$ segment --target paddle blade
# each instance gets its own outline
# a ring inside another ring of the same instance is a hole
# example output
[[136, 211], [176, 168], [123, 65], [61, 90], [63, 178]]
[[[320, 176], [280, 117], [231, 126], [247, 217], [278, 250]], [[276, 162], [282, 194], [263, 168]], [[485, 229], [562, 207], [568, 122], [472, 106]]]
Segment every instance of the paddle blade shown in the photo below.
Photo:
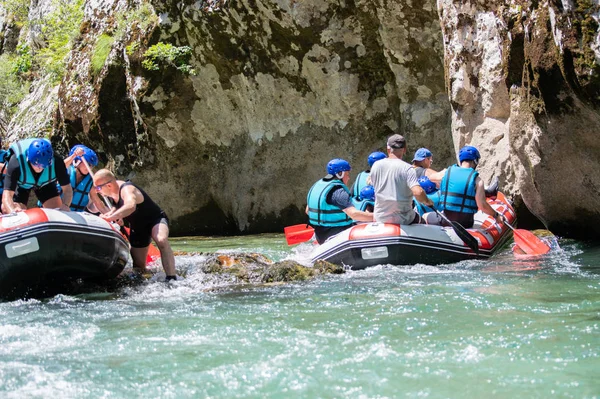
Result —
[[146, 259], [146, 263], [147, 265], [155, 261], [161, 257], [160, 251], [154, 244], [150, 244], [148, 252]]
[[305, 224], [298, 224], [300, 225], [289, 226], [284, 228], [285, 237], [288, 245], [293, 245], [308, 241], [312, 238], [314, 234], [314, 230], [312, 227]]
[[452, 227], [453, 225], [454, 230], [464, 243], [468, 246], [478, 255], [479, 253], [479, 248], [477, 239], [470, 234], [464, 227], [457, 222], [451, 221]]
[[530, 255], [540, 255], [545, 254], [550, 251], [550, 247], [547, 244], [532, 233], [530, 231], [522, 229], [514, 229], [514, 239], [515, 243], [525, 254]]

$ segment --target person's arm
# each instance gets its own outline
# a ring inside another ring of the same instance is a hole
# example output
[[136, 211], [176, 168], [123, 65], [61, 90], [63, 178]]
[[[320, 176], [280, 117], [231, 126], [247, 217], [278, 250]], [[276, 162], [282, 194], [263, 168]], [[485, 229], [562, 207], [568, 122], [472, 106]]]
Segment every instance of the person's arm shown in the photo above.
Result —
[[19, 206], [13, 200], [18, 180], [20, 176], [20, 165], [16, 156], [12, 156], [8, 162], [8, 164], [4, 178], [4, 190], [2, 196], [2, 212], [7, 214], [24, 210]]
[[373, 222], [373, 213], [358, 210], [358, 209], [353, 206], [343, 209], [343, 210], [352, 220], [362, 222]]
[[69, 207], [72, 201], [73, 196], [73, 192], [72, 188], [70, 184], [66, 184], [68, 185], [61, 185], [62, 191], [62, 196], [63, 208], [66, 208], [70, 210]]
[[426, 169], [425, 175], [430, 179], [430, 181], [434, 182], [439, 189], [442, 180], [446, 172], [446, 168], [441, 171], [437, 172], [431, 169]]
[[15, 192], [14, 190], [4, 189], [2, 196], [2, 212], [5, 214], [9, 214], [14, 212], [18, 212], [22, 211], [21, 207], [17, 206], [14, 202], [13, 199]]
[[72, 163], [76, 157], [80, 157], [83, 156], [84, 152], [85, 151], [81, 148], [77, 148], [74, 152], [73, 154], [66, 158], [64, 160], [65, 167], [67, 167], [71, 166]]
[[433, 208], [434, 204], [433, 202], [427, 195], [420, 185], [416, 185], [411, 187], [411, 190], [415, 199], [419, 202], [429, 207]]
[[352, 220], [362, 222], [373, 222], [373, 214], [367, 212], [361, 211], [354, 207], [351, 200], [350, 195], [346, 190], [341, 187], [331, 192], [331, 199], [328, 199], [328, 202], [332, 205], [336, 206], [343, 210]]
[[497, 223], [502, 223], [502, 216], [493, 209], [490, 204], [486, 201], [484, 184], [482, 179], [478, 176], [476, 180], [476, 194], [475, 196], [477, 205], [480, 210], [488, 215], [494, 217]]
[[61, 187], [63, 192], [62, 197], [62, 201], [65, 208], [69, 208], [72, 201], [73, 195], [73, 191], [71, 186], [70, 177], [67, 171], [64, 160], [60, 156], [55, 156], [54, 159], [55, 167], [55, 171], [58, 182]]
[[142, 197], [141, 193], [132, 185], [129, 185], [121, 189], [121, 199], [123, 200], [123, 204], [120, 208], [112, 210], [102, 215], [106, 219], [113, 221], [124, 218], [130, 215], [136, 210], [138, 198]]

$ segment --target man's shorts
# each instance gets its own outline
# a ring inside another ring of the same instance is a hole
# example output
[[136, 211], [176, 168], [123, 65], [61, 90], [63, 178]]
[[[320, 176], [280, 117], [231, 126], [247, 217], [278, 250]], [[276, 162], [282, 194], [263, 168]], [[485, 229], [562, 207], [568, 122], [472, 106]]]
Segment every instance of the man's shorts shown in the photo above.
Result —
[[132, 248], [144, 248], [150, 245], [152, 239], [151, 234], [153, 227], [159, 224], [164, 224], [168, 226], [168, 218], [164, 212], [161, 212], [160, 216], [150, 222], [144, 226], [140, 227], [136, 226], [130, 226], [130, 235], [129, 240]]
[[[45, 185], [40, 188], [34, 189], [34, 192], [39, 201], [43, 204], [43, 203], [52, 198], [59, 196], [60, 194], [56, 183], [50, 183]], [[24, 189], [20, 187], [17, 187], [13, 199], [14, 202], [21, 203], [27, 205], [31, 189]]]

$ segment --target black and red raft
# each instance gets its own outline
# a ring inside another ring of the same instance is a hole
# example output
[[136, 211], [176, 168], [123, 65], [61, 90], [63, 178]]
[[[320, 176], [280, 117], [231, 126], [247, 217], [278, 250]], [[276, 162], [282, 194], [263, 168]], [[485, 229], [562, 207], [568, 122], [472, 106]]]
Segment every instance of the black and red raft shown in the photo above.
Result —
[[129, 259], [129, 245], [116, 226], [92, 214], [35, 208], [26, 211], [2, 216], [0, 220], [0, 298], [7, 299], [50, 296], [61, 292], [61, 289], [75, 281], [87, 281], [100, 282], [113, 279], [122, 272]]

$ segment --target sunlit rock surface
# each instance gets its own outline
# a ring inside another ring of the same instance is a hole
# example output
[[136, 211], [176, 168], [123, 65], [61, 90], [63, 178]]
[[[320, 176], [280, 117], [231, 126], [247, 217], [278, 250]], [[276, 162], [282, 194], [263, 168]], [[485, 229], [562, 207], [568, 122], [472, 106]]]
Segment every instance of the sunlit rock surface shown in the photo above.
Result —
[[[353, 163], [353, 176], [365, 167], [368, 153], [384, 149], [385, 138], [396, 131], [408, 137], [409, 157], [421, 145], [432, 149], [437, 169], [453, 163], [456, 150], [466, 143], [478, 146], [484, 156], [479, 170], [486, 181], [498, 175], [502, 190], [515, 199], [522, 225], [528, 221], [526, 207], [557, 234], [596, 236], [600, 225], [600, 178], [596, 172], [600, 150], [595, 136], [600, 124], [599, 110], [600, 8], [598, 0], [564, 1], [403, 1], [287, 0], [255, 1], [202, 0], [194, 2], [99, 0], [86, 2], [84, 19], [68, 61], [68, 72], [58, 87], [42, 82], [32, 82], [32, 93], [25, 99], [10, 124], [9, 140], [29, 134], [51, 134], [59, 150], [81, 142], [96, 148], [102, 162], [144, 187], [170, 215], [173, 234], [246, 233], [281, 230], [282, 226], [303, 222], [306, 192], [313, 182], [324, 174], [326, 161], [338, 156]], [[191, 47], [194, 75], [186, 75], [171, 66], [148, 72], [141, 65], [146, 49], [159, 42]], [[4, 34], [1, 52], [15, 49], [17, 37], [33, 46], [42, 44], [37, 26], [19, 33], [0, 9], [0, 28]], [[114, 37], [103, 63], [98, 64], [98, 42]], [[51, 0], [32, 3], [31, 18], [47, 11]]]
[[[353, 164], [355, 174], [367, 167], [367, 154], [384, 148], [386, 136], [401, 131], [409, 140], [411, 153], [422, 145], [432, 148], [440, 165], [452, 161], [449, 106], [444, 86], [441, 33], [434, 1], [412, 4], [308, 0], [304, 1], [226, 2], [152, 2], [159, 20], [153, 33], [133, 29], [125, 42], [115, 44], [104, 69], [94, 77], [89, 74], [89, 55], [98, 36], [109, 27], [121, 3], [87, 5], [85, 31], [71, 62], [71, 72], [61, 86], [62, 115], [69, 144], [83, 140], [98, 148], [104, 161], [109, 161], [121, 175], [128, 176], [144, 187], [170, 215], [173, 232], [190, 234], [274, 231], [303, 220], [305, 198], [310, 185], [325, 174], [325, 165], [331, 158], [344, 157]], [[145, 48], [159, 41], [192, 47], [195, 76], [187, 76], [171, 67], [153, 73], [141, 69], [140, 60]], [[132, 54], [125, 51], [130, 37], [141, 43], [140, 50]]]
[[486, 180], [495, 175], [500, 177], [501, 187], [521, 201], [555, 233], [594, 237], [600, 232], [600, 176], [597, 172], [600, 149], [598, 134], [600, 127], [600, 64], [598, 18], [600, 7], [598, 1], [463, 1], [439, 0], [438, 5], [444, 37], [446, 76], [452, 109], [452, 128], [455, 148], [468, 143], [480, 147], [483, 157], [480, 169]]

